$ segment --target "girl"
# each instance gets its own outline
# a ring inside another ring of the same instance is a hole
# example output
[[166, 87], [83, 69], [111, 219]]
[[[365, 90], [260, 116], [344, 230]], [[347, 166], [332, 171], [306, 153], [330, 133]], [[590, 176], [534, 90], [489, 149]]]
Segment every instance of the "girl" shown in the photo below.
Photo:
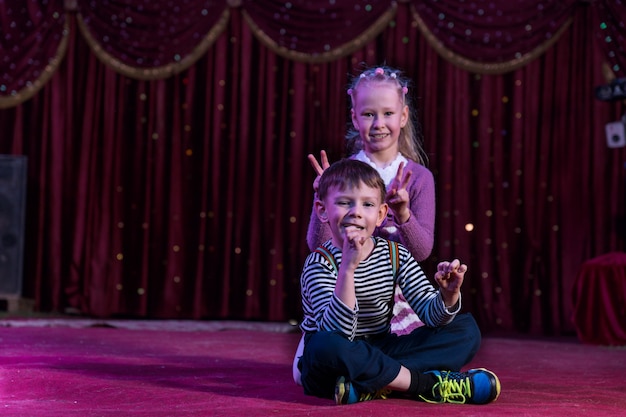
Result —
[[[433, 175], [425, 166], [427, 158], [419, 140], [417, 123], [411, 112], [410, 98], [408, 94], [409, 80], [394, 68], [383, 66], [366, 70], [353, 79], [347, 92], [351, 99], [351, 116], [352, 126], [347, 133], [348, 149], [351, 158], [366, 162], [377, 170], [385, 182], [387, 188], [386, 201], [390, 209], [386, 220], [375, 230], [375, 235], [401, 243], [406, 246], [417, 261], [423, 261], [431, 254], [434, 241], [435, 203], [435, 192]], [[396, 293], [392, 331], [401, 334], [409, 333], [421, 323], [398, 289]], [[329, 226], [320, 222], [313, 209], [307, 232], [307, 244], [312, 252], [331, 237]], [[321, 174], [330, 165], [326, 153], [322, 150], [320, 164], [313, 155], [307, 156], [318, 175], [313, 183], [317, 201], [317, 187]]]
[[[352, 105], [351, 113], [352, 127], [347, 135], [349, 152], [352, 158], [366, 162], [377, 170], [385, 182], [387, 189], [386, 201], [391, 209], [387, 219], [376, 231], [377, 236], [400, 242], [406, 246], [417, 261], [424, 261], [432, 251], [434, 239], [435, 201], [434, 180], [431, 172], [425, 167], [426, 157], [417, 136], [416, 123], [411, 116], [410, 100], [408, 94], [408, 82], [399, 71], [389, 67], [379, 67], [366, 70], [353, 80], [348, 92]], [[331, 233], [327, 225], [321, 223], [312, 211], [307, 234], [307, 244], [312, 251], [331, 237]], [[316, 194], [320, 176], [329, 165], [326, 153], [321, 151], [321, 165], [312, 154], [308, 157], [318, 176], [313, 183]]]

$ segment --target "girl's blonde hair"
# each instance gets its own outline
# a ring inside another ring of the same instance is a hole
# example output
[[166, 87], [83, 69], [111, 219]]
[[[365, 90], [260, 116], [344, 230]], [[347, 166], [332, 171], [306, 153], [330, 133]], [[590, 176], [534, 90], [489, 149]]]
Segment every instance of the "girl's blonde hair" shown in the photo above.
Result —
[[[409, 116], [406, 124], [401, 130], [398, 141], [398, 146], [399, 152], [407, 158], [412, 160], [422, 165], [426, 165], [428, 161], [427, 155], [422, 146], [422, 137], [419, 123], [416, 117], [413, 113], [413, 109], [408, 91], [410, 84], [410, 79], [404, 76], [401, 71], [387, 66], [380, 66], [366, 69], [360, 75], [353, 77], [351, 82], [347, 91], [351, 99], [352, 108], [354, 108], [355, 100], [360, 85], [374, 82], [389, 83], [395, 86], [402, 101], [409, 108]], [[363, 148], [362, 141], [358, 130], [349, 122], [348, 130], [346, 135], [348, 154], [354, 154]]]

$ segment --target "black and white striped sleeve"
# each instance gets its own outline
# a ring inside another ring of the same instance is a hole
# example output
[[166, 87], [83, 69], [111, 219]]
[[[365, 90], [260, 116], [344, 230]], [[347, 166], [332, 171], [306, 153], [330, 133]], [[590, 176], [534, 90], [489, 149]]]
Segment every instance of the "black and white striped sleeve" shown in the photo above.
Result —
[[300, 279], [302, 296], [302, 304], [304, 316], [301, 327], [305, 331], [327, 331], [338, 330], [351, 340], [354, 338], [357, 326], [358, 310], [358, 302], [353, 310], [343, 303], [334, 293], [337, 277], [337, 273], [334, 267], [321, 255], [314, 252], [308, 256]]
[[405, 247], [400, 246], [400, 267], [398, 273], [398, 283], [407, 301], [424, 324], [430, 327], [435, 327], [447, 324], [453, 320], [459, 308], [454, 312], [450, 312], [445, 306], [443, 299], [438, 289], [433, 286], [426, 276], [418, 262], [413, 258]]

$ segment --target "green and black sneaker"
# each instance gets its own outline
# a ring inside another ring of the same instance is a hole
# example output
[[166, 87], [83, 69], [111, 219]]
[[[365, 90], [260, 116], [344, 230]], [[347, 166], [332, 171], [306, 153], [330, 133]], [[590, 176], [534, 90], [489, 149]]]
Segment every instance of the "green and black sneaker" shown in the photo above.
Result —
[[470, 370], [466, 372], [436, 371], [429, 371], [424, 373], [433, 375], [437, 381], [432, 388], [430, 395], [420, 395], [421, 400], [431, 403], [477, 404], [486, 404], [495, 401], [499, 396], [501, 389], [500, 381], [494, 373], [484, 368]]

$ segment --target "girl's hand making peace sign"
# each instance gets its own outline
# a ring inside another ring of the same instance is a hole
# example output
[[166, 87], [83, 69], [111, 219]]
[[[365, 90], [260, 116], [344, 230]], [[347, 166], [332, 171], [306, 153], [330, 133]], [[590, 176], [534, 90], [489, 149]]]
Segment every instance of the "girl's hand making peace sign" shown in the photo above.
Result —
[[410, 198], [407, 189], [412, 173], [411, 171], [404, 172], [404, 163], [400, 163], [396, 176], [389, 185], [386, 197], [386, 201], [394, 215], [398, 223], [402, 224], [408, 221], [411, 215], [409, 207]]
[[317, 192], [319, 185], [320, 178], [326, 168], [327, 169], [330, 165], [326, 152], [323, 149], [320, 153], [320, 158], [321, 164], [318, 162], [313, 154], [308, 154], [308, 158], [314, 170], [316, 171], [317, 175], [313, 183], [313, 187], [315, 192]]

